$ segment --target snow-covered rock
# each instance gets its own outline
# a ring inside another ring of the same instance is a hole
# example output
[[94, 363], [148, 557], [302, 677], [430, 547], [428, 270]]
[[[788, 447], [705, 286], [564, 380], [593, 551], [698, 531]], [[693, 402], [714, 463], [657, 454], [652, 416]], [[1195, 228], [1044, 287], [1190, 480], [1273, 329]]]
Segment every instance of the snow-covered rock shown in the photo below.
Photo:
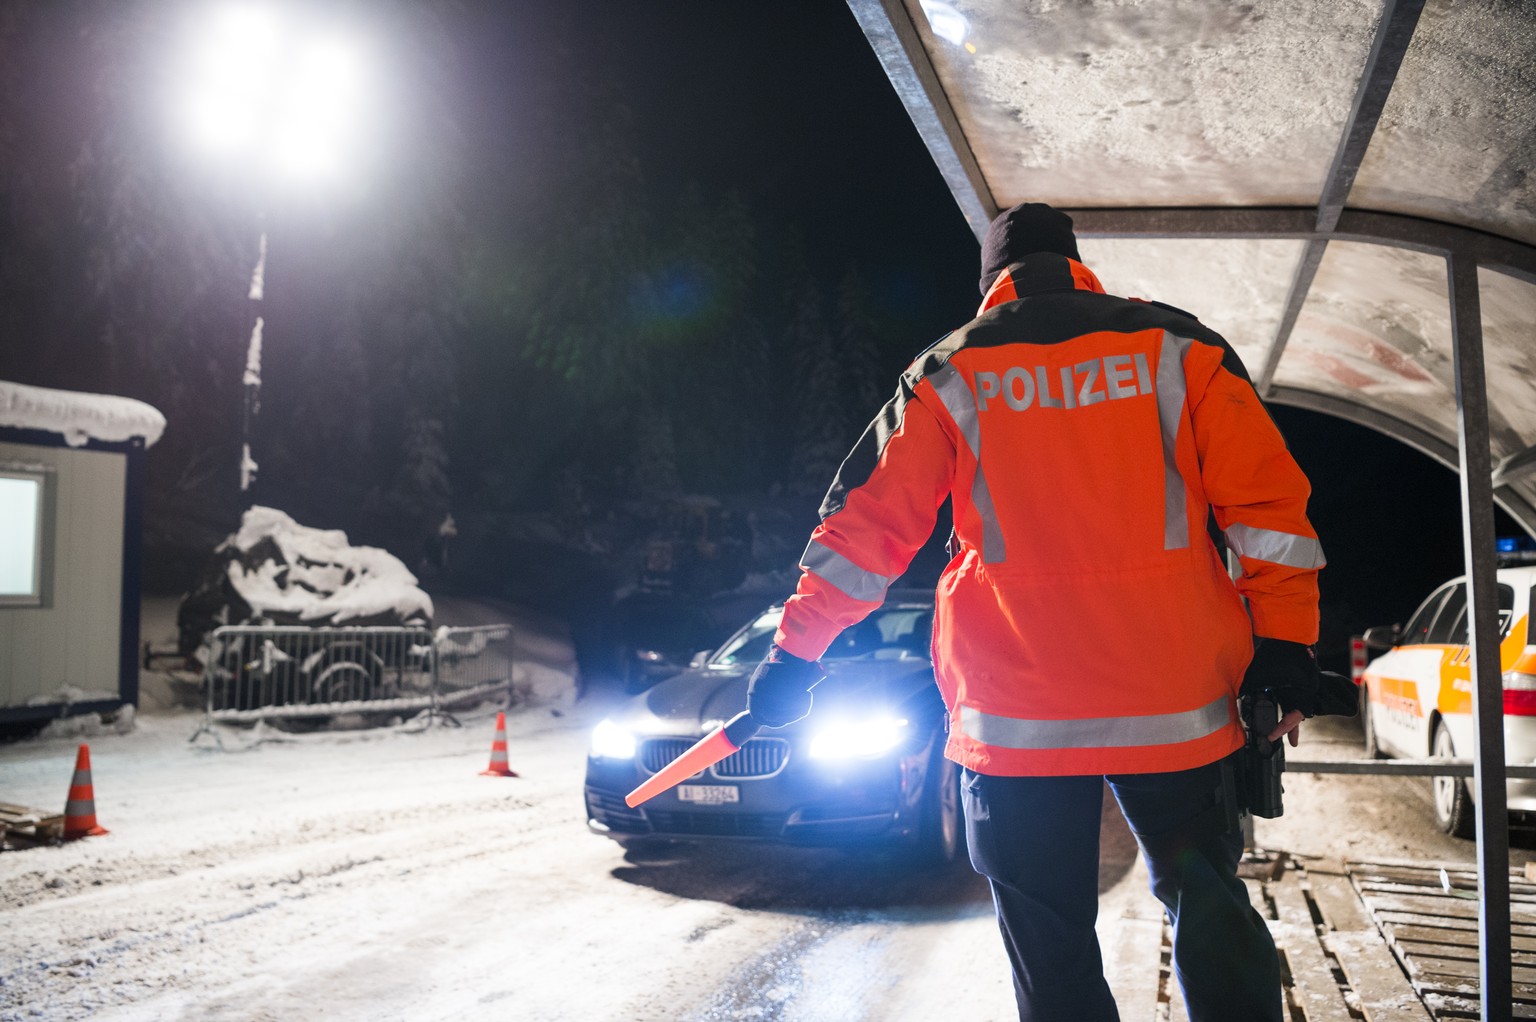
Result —
[[258, 506], [245, 511], [239, 530], [214, 550], [214, 564], [200, 585], [183, 603], [178, 616], [183, 652], [193, 652], [205, 633], [220, 624], [257, 623], [319, 625], [430, 625], [434, 613], [431, 598], [417, 586], [417, 579], [398, 558], [379, 548], [350, 545], [345, 532], [302, 526], [281, 510]]

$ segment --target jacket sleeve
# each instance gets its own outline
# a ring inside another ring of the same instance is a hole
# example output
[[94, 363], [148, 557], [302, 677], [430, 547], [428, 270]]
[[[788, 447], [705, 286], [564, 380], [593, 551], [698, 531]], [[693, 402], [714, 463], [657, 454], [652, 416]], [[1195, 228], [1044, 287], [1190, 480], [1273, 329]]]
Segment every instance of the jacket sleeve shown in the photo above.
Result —
[[1247, 599], [1256, 635], [1312, 645], [1319, 638], [1318, 573], [1325, 563], [1320, 543], [1305, 511], [1311, 488], [1250, 382], [1238, 358], [1224, 342], [1218, 346], [1201, 342], [1194, 345], [1185, 366], [1189, 389], [1189, 406], [1204, 491], [1230, 547], [1238, 555], [1242, 569], [1237, 588]]
[[933, 531], [939, 509], [948, 494], [955, 469], [955, 443], [944, 423], [919, 397], [905, 377], [897, 394], [881, 411], [844, 462], [820, 510], [822, 523], [814, 530], [800, 562], [802, 574], [795, 594], [787, 601], [775, 642], [790, 653], [809, 660], [818, 659], [842, 630], [858, 622], [881, 605], [888, 587], [902, 574]]

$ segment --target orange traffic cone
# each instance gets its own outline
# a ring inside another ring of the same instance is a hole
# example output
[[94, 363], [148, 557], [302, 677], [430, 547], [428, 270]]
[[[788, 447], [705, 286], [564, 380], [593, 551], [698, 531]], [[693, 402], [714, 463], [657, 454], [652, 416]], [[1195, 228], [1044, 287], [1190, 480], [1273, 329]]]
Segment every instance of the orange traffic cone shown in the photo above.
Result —
[[78, 750], [76, 764], [64, 813], [64, 840], [71, 840], [89, 836], [105, 835], [109, 832], [97, 824], [95, 812], [89, 746], [81, 743]]
[[508, 761], [505, 722], [505, 712], [498, 712], [496, 720], [496, 728], [489, 765], [487, 769], [481, 772], [482, 776], [516, 777], [520, 776], [510, 769]]

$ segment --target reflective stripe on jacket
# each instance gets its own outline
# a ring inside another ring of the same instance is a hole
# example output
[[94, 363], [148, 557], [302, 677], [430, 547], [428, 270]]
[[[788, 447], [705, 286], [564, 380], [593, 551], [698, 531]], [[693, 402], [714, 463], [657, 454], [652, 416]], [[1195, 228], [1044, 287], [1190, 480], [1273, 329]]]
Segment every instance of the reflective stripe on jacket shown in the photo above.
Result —
[[[776, 639], [789, 653], [816, 659], [840, 631], [871, 613], [932, 532], [940, 505], [951, 497], [957, 548], [938, 585], [933, 648], [936, 676], [950, 714], [949, 757], [978, 772], [1012, 776], [1175, 771], [1208, 763], [1236, 749], [1243, 741], [1234, 698], [1252, 651], [1252, 634], [1312, 643], [1318, 638], [1317, 577], [1323, 554], [1304, 510], [1310, 489], [1228, 343], [1196, 320], [1169, 307], [1108, 296], [1084, 265], [1044, 253], [1012, 266], [998, 278], [977, 318], [921, 354], [847, 459], [824, 502]], [[1244, 569], [1235, 587], [1206, 530], [1211, 512]]]

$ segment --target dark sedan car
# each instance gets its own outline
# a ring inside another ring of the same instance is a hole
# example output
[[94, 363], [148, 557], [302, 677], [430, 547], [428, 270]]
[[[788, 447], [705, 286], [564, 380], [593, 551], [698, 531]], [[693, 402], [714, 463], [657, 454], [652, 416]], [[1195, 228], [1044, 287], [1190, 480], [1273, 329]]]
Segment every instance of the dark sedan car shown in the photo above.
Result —
[[770, 607], [692, 668], [629, 700], [595, 728], [587, 766], [585, 797], [590, 829], [626, 844], [641, 839], [745, 839], [810, 844], [893, 843], [920, 861], [950, 862], [963, 842], [957, 766], [944, 758], [945, 712], [934, 681], [930, 653], [933, 601], [931, 593], [893, 593], [876, 613], [843, 633], [821, 659], [828, 673], [816, 689], [811, 715], [785, 728], [766, 730], [729, 758], [638, 807], [628, 808], [623, 797], [706, 733], [744, 708], [749, 675], [770, 645], [783, 607]]

